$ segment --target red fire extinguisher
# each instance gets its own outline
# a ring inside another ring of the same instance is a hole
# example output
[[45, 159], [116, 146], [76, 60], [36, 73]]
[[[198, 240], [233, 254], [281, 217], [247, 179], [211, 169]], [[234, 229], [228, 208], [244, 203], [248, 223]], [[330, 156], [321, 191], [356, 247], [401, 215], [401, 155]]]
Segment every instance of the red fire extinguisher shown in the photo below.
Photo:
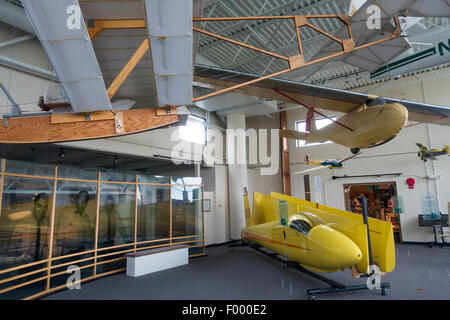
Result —
[[406, 181], [407, 185], [408, 183], [409, 189], [414, 189], [415, 181], [413, 178], [408, 178]]

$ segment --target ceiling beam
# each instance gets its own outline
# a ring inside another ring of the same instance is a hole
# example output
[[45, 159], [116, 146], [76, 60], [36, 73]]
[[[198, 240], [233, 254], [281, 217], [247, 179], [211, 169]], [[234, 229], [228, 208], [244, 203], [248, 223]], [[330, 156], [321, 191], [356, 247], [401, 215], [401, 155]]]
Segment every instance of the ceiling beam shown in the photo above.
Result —
[[[309, 4], [305, 5], [304, 7], [298, 8], [290, 12], [280, 12], [293, 6], [291, 2], [290, 2], [262, 13], [262, 15], [267, 16], [276, 15], [278, 12], [280, 16], [288, 14], [293, 15], [304, 13], [317, 7], [322, 6], [326, 4], [335, 1], [333, 0], [317, 0], [316, 2]], [[245, 26], [249, 23], [246, 21], [242, 21], [226, 27], [222, 29], [213, 31], [219, 35], [233, 30], [240, 27], [240, 30], [234, 30], [233, 34], [237, 33], [241, 36], [251, 32], [253, 32]], [[216, 45], [222, 43], [218, 40], [213, 40], [209, 38], [202, 38], [199, 42], [199, 48], [200, 53]], [[262, 28], [275, 23], [280, 22], [277, 20], [266, 20], [252, 27], [253, 31], [256, 31]], [[209, 40], [209, 43], [205, 44], [204, 43]]]

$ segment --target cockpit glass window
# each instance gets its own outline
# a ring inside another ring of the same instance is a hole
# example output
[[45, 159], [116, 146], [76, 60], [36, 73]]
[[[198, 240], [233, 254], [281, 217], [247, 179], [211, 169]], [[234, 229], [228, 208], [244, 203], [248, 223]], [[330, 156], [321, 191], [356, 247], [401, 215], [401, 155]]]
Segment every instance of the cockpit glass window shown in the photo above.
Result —
[[312, 228], [312, 226], [307, 222], [303, 220], [299, 219], [292, 221], [289, 226], [295, 230], [304, 234], [307, 235]]

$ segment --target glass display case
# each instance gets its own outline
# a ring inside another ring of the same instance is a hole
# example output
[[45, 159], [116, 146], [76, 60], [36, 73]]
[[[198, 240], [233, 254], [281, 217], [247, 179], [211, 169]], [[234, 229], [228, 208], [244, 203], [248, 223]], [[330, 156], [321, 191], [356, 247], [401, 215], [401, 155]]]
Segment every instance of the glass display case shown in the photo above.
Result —
[[66, 288], [68, 279], [72, 273], [67, 271], [74, 267], [79, 269], [82, 282], [125, 270], [126, 262], [125, 254], [151, 248], [183, 244], [189, 245], [189, 257], [205, 255], [203, 197], [203, 182], [201, 178], [190, 177], [176, 178], [117, 172], [93, 172], [67, 166], [57, 167], [3, 159], [1, 163], [0, 212], [0, 299], [32, 299]]

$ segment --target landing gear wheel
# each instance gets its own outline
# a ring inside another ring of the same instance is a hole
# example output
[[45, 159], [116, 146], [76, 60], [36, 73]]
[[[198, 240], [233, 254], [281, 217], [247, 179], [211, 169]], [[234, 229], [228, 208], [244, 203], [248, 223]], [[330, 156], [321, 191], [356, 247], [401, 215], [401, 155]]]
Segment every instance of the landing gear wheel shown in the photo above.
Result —
[[382, 288], [381, 294], [383, 295], [381, 296], [387, 296], [388, 292], [386, 288]]
[[310, 299], [308, 300], [315, 300], [316, 298], [316, 296], [312, 294], [311, 295], [310, 294], [308, 298]]
[[353, 153], [351, 154], [358, 154], [360, 152], [360, 148], [352, 148], [349, 150]]

